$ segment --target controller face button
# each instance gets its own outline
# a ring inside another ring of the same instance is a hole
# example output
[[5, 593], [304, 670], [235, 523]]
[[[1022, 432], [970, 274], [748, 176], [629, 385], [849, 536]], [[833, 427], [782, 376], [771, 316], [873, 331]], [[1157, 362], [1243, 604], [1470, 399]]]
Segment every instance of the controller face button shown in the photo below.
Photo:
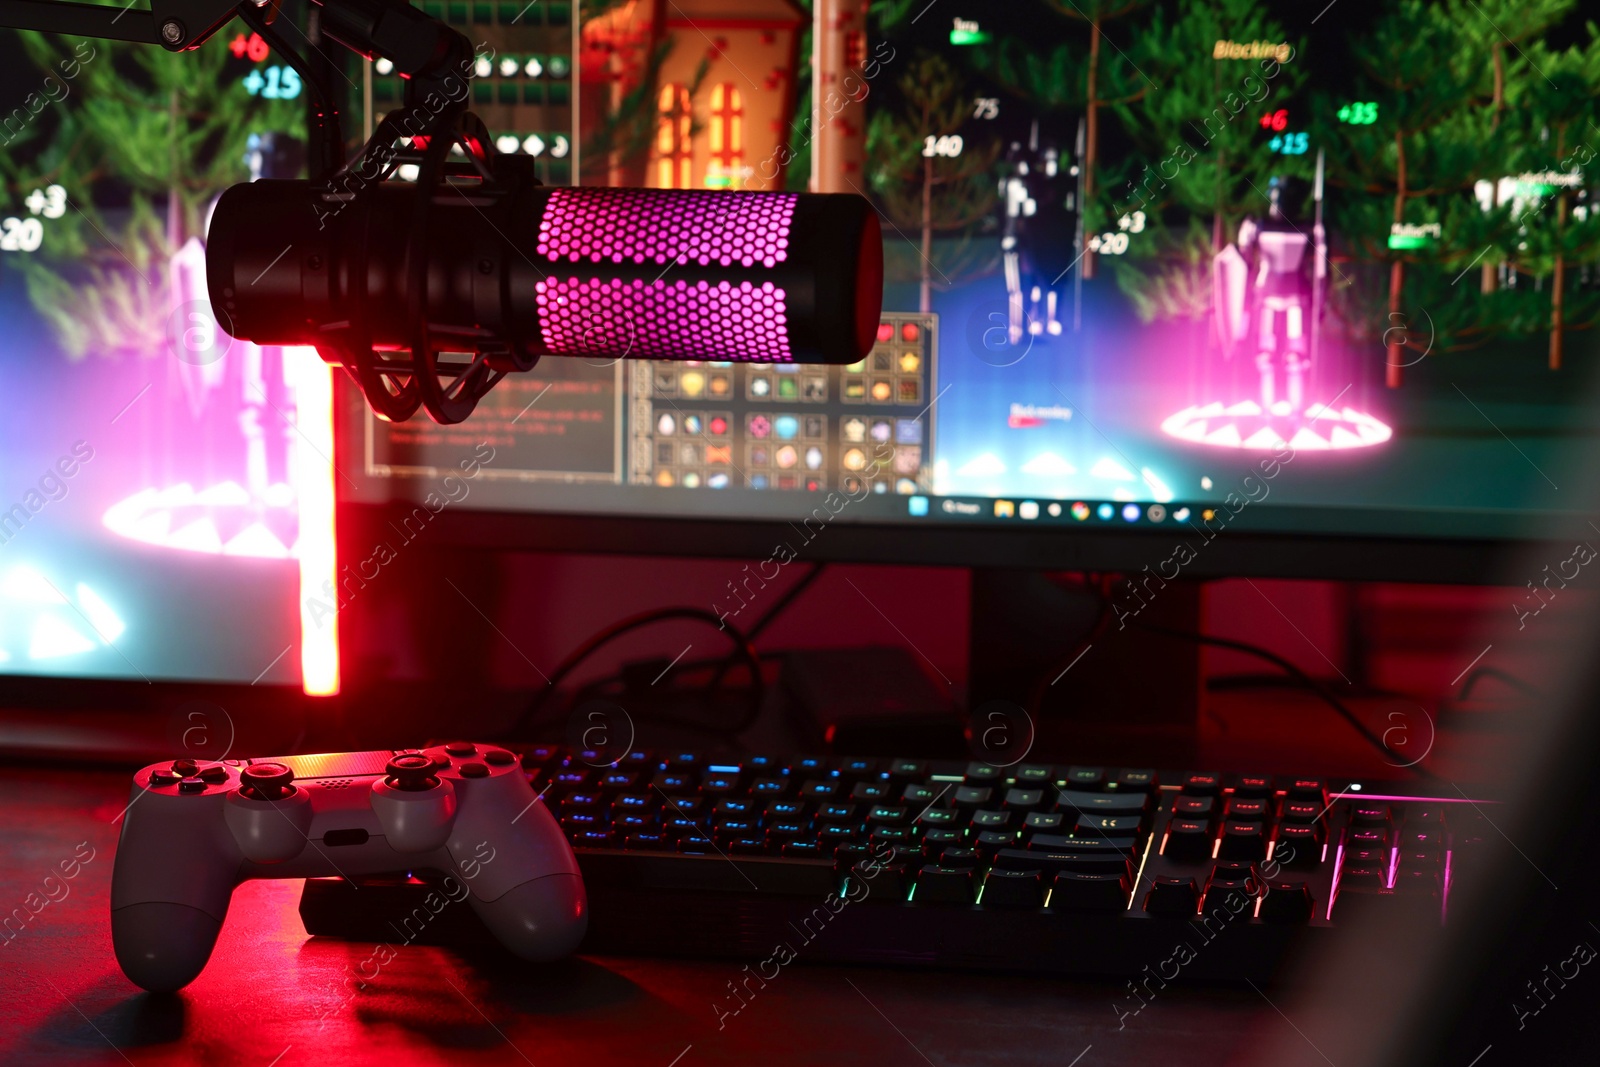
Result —
[[489, 748], [483, 752], [483, 757], [490, 765], [505, 765], [515, 762], [516, 758], [512, 753], [503, 749]]
[[436, 764], [434, 758], [421, 754], [413, 753], [392, 757], [386, 764], [387, 782], [398, 789], [408, 791], [424, 791], [436, 787], [439, 783], [435, 776]]
[[457, 757], [463, 757], [475, 755], [478, 749], [472, 742], [457, 741], [448, 743], [444, 747], [446, 754]]
[[182, 758], [174, 761], [171, 767], [172, 772], [180, 777], [187, 777], [195, 775], [198, 769], [197, 761], [187, 758]]
[[229, 775], [227, 769], [220, 765], [213, 764], [200, 769], [198, 775], [204, 781], [210, 784], [219, 784], [229, 781]]
[[463, 778], [483, 778], [489, 776], [491, 772], [488, 766], [479, 762], [469, 762], [462, 764], [459, 768], [459, 772]]
[[178, 784], [179, 791], [184, 794], [203, 793], [206, 788], [206, 783], [198, 777], [184, 777]]

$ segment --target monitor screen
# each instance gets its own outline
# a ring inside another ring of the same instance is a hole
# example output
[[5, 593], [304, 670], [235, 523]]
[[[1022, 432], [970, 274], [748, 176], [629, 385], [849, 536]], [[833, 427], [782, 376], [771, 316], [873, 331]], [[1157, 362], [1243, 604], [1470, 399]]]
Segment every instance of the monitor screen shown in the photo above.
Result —
[[864, 361], [843, 367], [551, 357], [501, 385], [463, 425], [383, 424], [353, 405], [345, 445], [359, 501], [437, 501], [437, 507], [612, 517], [790, 520], [825, 509], [832, 521], [881, 525], [896, 535], [931, 526], [1161, 532], [1202, 540], [1227, 527], [1286, 535], [1495, 540], [1591, 529], [1563, 503], [1570, 462], [1596, 426], [1592, 388], [1600, 298], [1593, 31], [1573, 4], [1553, 5], [1509, 47], [1488, 18], [1458, 18], [1454, 8], [1349, 0], [1329, 14], [1303, 4], [1152, 0], [1094, 25], [1071, 3], [832, 3], [826, 31], [788, 0], [712, 0], [666, 5], [619, 3], [575, 27], [565, 5], [541, 5], [539, 32], [489, 19], [460, 27], [495, 50], [475, 93], [504, 150], [540, 154], [555, 181], [700, 189], [853, 192], [870, 197], [883, 222], [887, 283], [875, 342]]
[[320, 541], [316, 524], [302, 521], [302, 491], [321, 463], [307, 443], [319, 402], [329, 424], [328, 372], [313, 353], [246, 345], [215, 329], [204, 297], [204, 226], [212, 199], [227, 186], [263, 173], [298, 176], [304, 105], [298, 79], [246, 36], [222, 34], [195, 53], [174, 55], [152, 46], [6, 31], [0, 35], [0, 309], [0, 372], [7, 409], [0, 419], [0, 674], [68, 675], [155, 682], [166, 680], [296, 684], [302, 680], [298, 564]]

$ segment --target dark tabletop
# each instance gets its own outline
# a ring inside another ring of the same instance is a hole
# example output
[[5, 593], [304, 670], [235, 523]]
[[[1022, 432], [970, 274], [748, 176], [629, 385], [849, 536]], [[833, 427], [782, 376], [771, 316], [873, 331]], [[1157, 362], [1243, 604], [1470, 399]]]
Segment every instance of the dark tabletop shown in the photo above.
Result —
[[[423, 945], [378, 946], [308, 938], [297, 916], [300, 881], [252, 881], [236, 891], [215, 953], [203, 974], [178, 996], [144, 994], [121, 974], [111, 951], [108, 902], [116, 839], [132, 776], [122, 772], [0, 767], [0, 918], [23, 909], [0, 940], [0, 1063], [7, 1065], [109, 1064], [292, 1067], [302, 1064], [635, 1064], [658, 1067], [716, 1064], [1046, 1065], [1086, 1067], [1141, 1062], [1177, 1066], [1227, 1063], [1239, 1049], [1289, 1024], [1252, 988], [1169, 988], [1121, 1030], [1113, 1006], [1128, 996], [1122, 985], [948, 972], [789, 965], [739, 1012], [719, 1019], [716, 1005], [731, 1006], [728, 983], [743, 977], [742, 965], [727, 961], [585, 956], [556, 965], [528, 965], [490, 949], [464, 953]], [[62, 897], [31, 913], [26, 900], [85, 841], [94, 852]]]

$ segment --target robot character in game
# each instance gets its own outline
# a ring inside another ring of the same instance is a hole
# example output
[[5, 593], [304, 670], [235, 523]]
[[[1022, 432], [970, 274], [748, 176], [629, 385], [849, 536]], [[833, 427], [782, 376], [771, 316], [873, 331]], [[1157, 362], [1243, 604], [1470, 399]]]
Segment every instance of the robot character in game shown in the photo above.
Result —
[[1319, 152], [1314, 193], [1315, 220], [1309, 231], [1289, 218], [1284, 210], [1284, 181], [1275, 177], [1269, 182], [1269, 208], [1265, 219], [1245, 218], [1240, 224], [1236, 241], [1214, 257], [1214, 302], [1219, 336], [1226, 357], [1253, 351], [1259, 377], [1262, 409], [1277, 416], [1303, 412], [1306, 377], [1316, 359], [1327, 269], [1327, 249], [1322, 218], [1323, 156]]
[[1026, 146], [1014, 141], [1007, 152], [1008, 169], [1000, 184], [1000, 202], [1003, 208], [1002, 247], [1008, 299], [1008, 331], [1010, 343], [1018, 344], [1025, 334], [1058, 336], [1063, 332], [1059, 314], [1061, 280], [1075, 264], [1082, 239], [1078, 209], [1080, 169], [1076, 164], [1064, 165], [1059, 149], [1046, 143], [1041, 149], [1038, 124], [1034, 123]]

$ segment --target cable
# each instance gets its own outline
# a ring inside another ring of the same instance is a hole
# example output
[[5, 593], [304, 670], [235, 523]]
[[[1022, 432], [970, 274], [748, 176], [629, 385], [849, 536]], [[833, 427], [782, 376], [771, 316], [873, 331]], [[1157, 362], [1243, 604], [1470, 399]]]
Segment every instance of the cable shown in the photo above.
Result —
[[[1134, 625], [1148, 632], [1241, 652], [1262, 659], [1275, 665], [1297, 680], [1308, 690], [1326, 703], [1373, 747], [1387, 757], [1401, 759], [1400, 755], [1389, 748], [1382, 738], [1372, 732], [1345, 704], [1314, 679], [1290, 661], [1263, 648], [1245, 642], [1199, 633], [1164, 627], [1135, 621]], [[1438, 777], [1418, 764], [1407, 764], [1402, 760], [1400, 765], [1429, 780], [1439, 780]]]
[[757, 637], [789, 607], [820, 575], [827, 565], [817, 561], [801, 579], [787, 589], [777, 602], [762, 615], [748, 630], [748, 636], [752, 641]]
[[[746, 637], [751, 642], [784, 612], [820, 575], [827, 564], [818, 561], [796, 582], [787, 589], [775, 604], [759, 617], [746, 633]], [[735, 649], [721, 663], [705, 687], [708, 694], [718, 686], [735, 659], [739, 657], [739, 650]]]
[[[827, 564], [818, 561], [744, 632], [712, 611], [686, 607], [661, 609], [643, 613], [609, 627], [587, 641], [559, 665], [509, 733], [516, 738], [527, 731], [557, 685], [583, 661], [604, 645], [629, 632], [660, 621], [683, 619], [705, 622], [728, 634], [735, 647], [720, 663], [704, 688], [706, 695], [716, 690], [735, 660], [742, 659], [750, 668], [753, 678], [751, 707], [744, 718], [734, 725], [714, 731], [736, 735], [752, 724], [759, 715], [765, 686], [753, 640], [783, 613], [820, 575]], [[672, 720], [678, 725], [705, 728], [703, 724], [694, 724], [684, 720]]]
[[1482, 666], [1473, 670], [1459, 688], [1456, 698], [1459, 701], [1465, 701], [1475, 687], [1477, 682], [1485, 678], [1495, 678], [1511, 688], [1529, 696], [1536, 697], [1543, 696], [1536, 687], [1500, 668], [1489, 666]]
[[[1211, 691], [1238, 691], [1262, 689], [1304, 688], [1297, 679], [1276, 673], [1264, 673], [1256, 674], [1243, 673], [1237, 674], [1208, 676], [1205, 687]], [[1392, 690], [1350, 683], [1325, 683], [1333, 691], [1341, 693], [1347, 697], [1378, 697], [1410, 699], [1410, 694]]]
[[568, 675], [596, 651], [625, 634], [659, 622], [677, 619], [703, 622], [727, 634], [736, 646], [735, 655], [745, 660], [752, 673], [752, 696], [749, 710], [739, 722], [716, 731], [734, 735], [749, 727], [759, 716], [765, 693], [759, 658], [748, 636], [709, 610], [690, 607], [671, 607], [644, 612], [607, 627], [583, 643], [560, 664], [547, 679], [548, 684], [535, 695], [528, 707], [508, 732], [508, 740], [526, 736], [551, 695]]

